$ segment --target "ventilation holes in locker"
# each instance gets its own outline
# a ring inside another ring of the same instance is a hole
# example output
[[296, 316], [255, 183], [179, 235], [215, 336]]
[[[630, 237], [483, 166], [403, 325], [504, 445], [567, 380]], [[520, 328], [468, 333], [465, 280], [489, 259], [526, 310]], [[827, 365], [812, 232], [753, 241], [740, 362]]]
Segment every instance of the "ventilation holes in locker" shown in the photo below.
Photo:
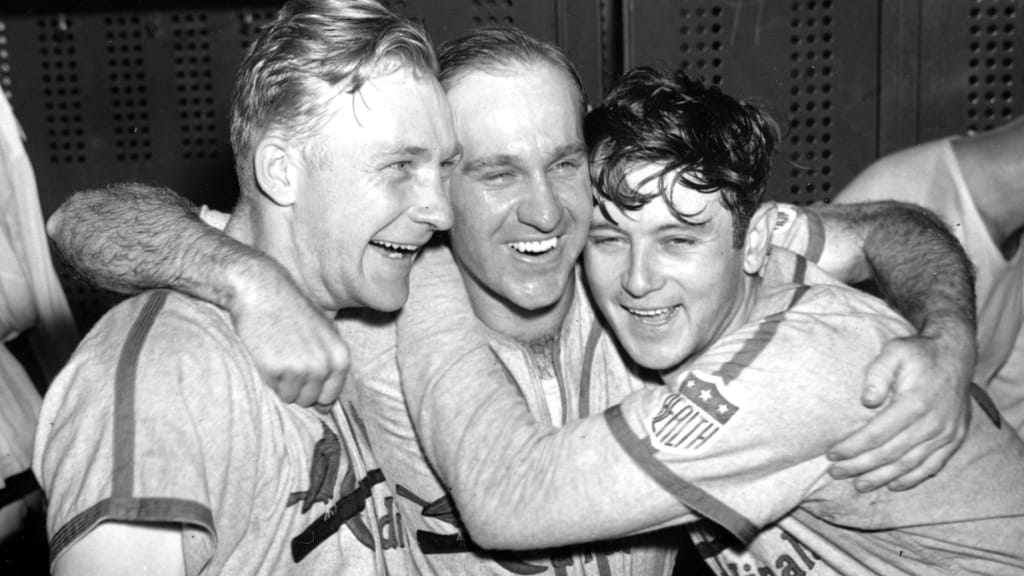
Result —
[[1006, 122], [1014, 116], [1014, 96], [1016, 91], [1014, 79], [1014, 63], [1017, 8], [1014, 0], [986, 0], [974, 2], [969, 9], [968, 18], [969, 59], [968, 64], [968, 87], [966, 109], [968, 132], [985, 131]]
[[51, 164], [80, 164], [86, 162], [84, 124], [81, 107], [81, 97], [75, 44], [74, 21], [64, 16], [36, 20], [42, 71], [42, 98], [45, 111], [45, 127]]
[[833, 154], [832, 130], [833, 122], [832, 95], [835, 69], [832, 0], [811, 1], [791, 3], [789, 71], [789, 97], [788, 124], [781, 125], [788, 152], [788, 171], [790, 202], [807, 203], [830, 198], [834, 192], [832, 188]]
[[204, 160], [217, 158], [219, 149], [214, 94], [213, 73], [210, 51], [210, 32], [207, 15], [203, 13], [181, 13], [172, 15], [170, 23], [174, 54], [175, 88], [178, 119], [179, 146], [184, 160]]
[[514, 20], [512, 12], [513, 6], [513, 0], [471, 0], [471, 4], [474, 14], [471, 19], [473, 26], [500, 25], [514, 25]]
[[115, 159], [120, 162], [150, 161], [153, 157], [149, 111], [149, 99], [146, 68], [143, 53], [145, 23], [139, 15], [117, 15], [104, 18], [106, 61], [112, 112], [112, 122]]
[[688, 5], [679, 11], [679, 30], [682, 41], [679, 48], [681, 54], [680, 69], [693, 77], [698, 77], [714, 85], [720, 85], [722, 81], [721, 69], [723, 64], [721, 54], [724, 44], [723, 9], [719, 6]]

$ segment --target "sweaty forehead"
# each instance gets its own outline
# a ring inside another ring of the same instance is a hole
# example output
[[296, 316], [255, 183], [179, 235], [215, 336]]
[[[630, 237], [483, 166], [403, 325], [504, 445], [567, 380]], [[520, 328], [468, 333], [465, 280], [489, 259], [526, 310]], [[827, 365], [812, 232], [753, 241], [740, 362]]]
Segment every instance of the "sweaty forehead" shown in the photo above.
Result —
[[370, 79], [356, 92], [341, 95], [337, 98], [336, 109], [340, 122], [337, 137], [359, 139], [368, 147], [408, 152], [421, 151], [435, 151], [450, 152], [457, 146], [448, 102], [435, 77], [406, 70], [401, 70], [388, 75]]
[[489, 156], [522, 157], [551, 156], [568, 147], [583, 146], [581, 115], [579, 111], [578, 92], [563, 72], [546, 63], [491, 71], [472, 71], [462, 75], [449, 86], [448, 95], [455, 121], [457, 134], [467, 157]]

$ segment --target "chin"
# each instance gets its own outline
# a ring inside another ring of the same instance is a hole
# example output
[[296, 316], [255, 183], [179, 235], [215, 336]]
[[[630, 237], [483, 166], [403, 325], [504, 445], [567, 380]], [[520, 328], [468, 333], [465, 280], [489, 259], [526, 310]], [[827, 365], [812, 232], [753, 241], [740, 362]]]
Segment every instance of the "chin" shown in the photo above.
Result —
[[386, 294], [379, 293], [371, 295], [371, 297], [363, 299], [362, 304], [365, 307], [380, 312], [395, 312], [401, 309], [406, 303], [408, 296], [408, 290], [403, 292]]
[[529, 311], [538, 311], [553, 307], [562, 300], [565, 291], [556, 291], [552, 290], [541, 294], [521, 294], [513, 300], [514, 304], [521, 309]]

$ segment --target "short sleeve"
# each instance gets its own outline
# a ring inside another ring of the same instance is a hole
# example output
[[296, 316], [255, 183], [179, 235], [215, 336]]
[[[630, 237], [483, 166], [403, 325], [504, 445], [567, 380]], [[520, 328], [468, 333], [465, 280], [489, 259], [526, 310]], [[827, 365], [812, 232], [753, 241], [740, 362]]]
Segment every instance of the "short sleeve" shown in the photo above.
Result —
[[825, 243], [825, 235], [823, 222], [817, 214], [790, 204], [778, 203], [776, 224], [773, 230], [771, 241], [773, 245], [783, 248], [802, 256], [811, 262], [818, 262], [823, 252]]
[[250, 401], [230, 384], [248, 377], [245, 362], [231, 362], [232, 352], [217, 332], [186, 314], [162, 313], [170, 293], [156, 292], [139, 297], [104, 318], [62, 372], [45, 400], [36, 444], [35, 469], [49, 500], [48, 521], [53, 559], [101, 522], [176, 523], [202, 536], [183, 540], [197, 550], [186, 550], [186, 557], [211, 557], [216, 537], [213, 515], [225, 494], [224, 486], [244, 487], [244, 471], [235, 468], [237, 462], [260, 457], [231, 442], [232, 430], [243, 427], [254, 433], [254, 426], [238, 417]]
[[728, 335], [689, 366], [686, 371], [667, 379], [667, 387], [639, 392], [605, 414], [617, 440], [646, 471], [687, 506], [719, 524], [746, 542], [764, 527], [781, 518], [827, 482], [825, 450], [871, 416], [858, 402], [864, 366], [877, 350], [876, 338], [854, 336], [865, 323], [831, 323], [789, 310]]

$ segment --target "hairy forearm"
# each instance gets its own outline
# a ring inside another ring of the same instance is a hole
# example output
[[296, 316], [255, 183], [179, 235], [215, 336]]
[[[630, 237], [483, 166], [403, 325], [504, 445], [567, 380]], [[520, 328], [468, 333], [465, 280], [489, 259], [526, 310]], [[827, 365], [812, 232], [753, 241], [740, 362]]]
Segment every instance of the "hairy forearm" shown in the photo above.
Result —
[[194, 205], [170, 189], [135, 183], [122, 183], [100, 189], [77, 192], [48, 219], [47, 228], [60, 253], [74, 271], [88, 282], [106, 289], [124, 293], [133, 293], [150, 288], [169, 288], [181, 291], [226, 308], [230, 307], [243, 277], [256, 275], [258, 268], [274, 268], [274, 263], [257, 250], [236, 241], [202, 222]]
[[[941, 221], [928, 210], [908, 204], [896, 202], [872, 202], [856, 204], [820, 206], [815, 208], [824, 221], [826, 230], [826, 252], [833, 255], [828, 258], [845, 262], [845, 280], [853, 282], [874, 279], [882, 295], [924, 335], [955, 325], [973, 339], [975, 308], [973, 269], [962, 247]], [[836, 244], [846, 244], [841, 248], [835, 248]]]

